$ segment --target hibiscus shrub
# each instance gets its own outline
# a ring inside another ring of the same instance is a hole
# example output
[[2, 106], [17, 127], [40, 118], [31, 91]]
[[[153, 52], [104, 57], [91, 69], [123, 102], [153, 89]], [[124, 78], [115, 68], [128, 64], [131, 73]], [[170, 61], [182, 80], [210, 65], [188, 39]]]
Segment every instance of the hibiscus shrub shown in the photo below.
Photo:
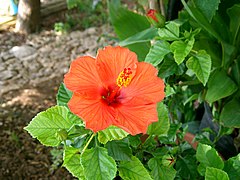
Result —
[[238, 179], [240, 172], [240, 155], [238, 154], [239, 144], [236, 143], [240, 125], [240, 95], [239, 91], [240, 83], [240, 27], [240, 5], [236, 1], [220, 0], [190, 0], [186, 2], [181, 0], [184, 8], [179, 14], [179, 19], [164, 22], [165, 18], [155, 10], [150, 10], [145, 16], [135, 13], [121, 6], [118, 0], [113, 0], [108, 3], [111, 22], [119, 39], [119, 46], [114, 47], [108, 46], [99, 50], [95, 58], [88, 56], [80, 57], [73, 61], [68, 72], [64, 77], [64, 82], [60, 86], [57, 96], [57, 106], [52, 107], [38, 114], [25, 129], [35, 138], [47, 146], [62, 146], [64, 151], [63, 156], [63, 165], [76, 177], [80, 179], [112, 179], [116, 178], [129, 179], [164, 179], [168, 180], [175, 179]]

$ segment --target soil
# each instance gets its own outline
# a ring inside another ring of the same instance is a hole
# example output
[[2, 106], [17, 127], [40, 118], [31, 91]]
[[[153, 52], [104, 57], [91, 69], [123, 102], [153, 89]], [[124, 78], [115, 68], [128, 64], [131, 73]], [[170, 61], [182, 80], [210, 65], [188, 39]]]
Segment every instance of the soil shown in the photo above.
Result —
[[37, 113], [57, 104], [55, 98], [61, 78], [46, 82], [36, 87], [27, 87], [20, 90], [12, 91], [5, 94], [1, 97], [0, 116], [0, 179], [70, 179], [74, 179], [65, 168], [61, 167], [61, 155], [54, 164], [53, 159], [54, 158], [51, 154], [52, 148], [41, 145], [38, 140], [34, 139], [23, 129]]

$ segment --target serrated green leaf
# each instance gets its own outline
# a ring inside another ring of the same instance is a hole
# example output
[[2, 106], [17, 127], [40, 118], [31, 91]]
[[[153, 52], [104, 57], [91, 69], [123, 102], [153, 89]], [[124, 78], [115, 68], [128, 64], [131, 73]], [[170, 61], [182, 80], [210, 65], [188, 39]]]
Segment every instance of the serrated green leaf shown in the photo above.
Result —
[[220, 0], [194, 0], [196, 6], [202, 13], [207, 19], [210, 23], [212, 19], [215, 14], [217, 9], [218, 9], [218, 6], [220, 2]]
[[239, 100], [235, 99], [233, 99], [224, 106], [220, 116], [220, 120], [223, 124], [223, 125], [227, 127], [240, 128], [240, 104]]
[[197, 179], [198, 174], [196, 170], [197, 168], [197, 164], [196, 159], [195, 157], [191, 155], [187, 155], [182, 158], [178, 159], [176, 163], [176, 169], [180, 175], [183, 179]]
[[205, 86], [208, 81], [211, 69], [211, 65], [212, 65], [211, 61], [211, 57], [205, 52], [207, 51], [201, 50], [197, 53], [197, 54], [189, 58], [186, 63], [187, 67], [193, 71], [196, 75], [200, 82], [202, 82], [204, 86]]
[[106, 129], [98, 132], [98, 139], [100, 143], [105, 144], [109, 141], [115, 140], [119, 140], [122, 139], [128, 135], [128, 133], [120, 128], [119, 128], [115, 126], [111, 126]]
[[128, 141], [124, 140], [119, 140], [117, 141], [111, 141], [106, 144], [106, 146], [108, 150], [108, 154], [116, 160], [121, 160], [119, 161], [127, 160], [131, 160], [132, 152], [129, 146]]
[[155, 28], [151, 27], [133, 35], [134, 36], [131, 36], [124, 40], [119, 43], [120, 46], [125, 46], [137, 43], [148, 42], [152, 40], [157, 34], [157, 28]]
[[71, 147], [66, 147], [64, 151], [63, 158], [63, 162], [64, 160], [63, 166], [74, 176], [78, 178], [83, 180], [85, 179], [84, 172], [83, 168], [80, 162], [80, 156], [79, 149], [78, 149]]
[[122, 179], [127, 180], [138, 180], [142, 179], [147, 180], [152, 180], [148, 172], [138, 158], [134, 156], [132, 156], [131, 161], [121, 161], [118, 167], [119, 173], [119, 175]]
[[219, 70], [215, 70], [211, 76], [210, 76], [208, 84], [208, 90], [205, 98], [207, 101], [211, 103], [218, 100], [223, 98], [229, 96], [235, 92], [238, 88], [235, 83], [231, 80], [231, 78], [227, 76], [226, 72]]
[[204, 175], [207, 167], [214, 167], [219, 169], [223, 169], [224, 165], [224, 163], [221, 157], [220, 157], [215, 149], [208, 145], [203, 144], [199, 143], [197, 148], [196, 157], [197, 159], [200, 163], [200, 170], [202, 171], [198, 172], [202, 175]]
[[81, 156], [81, 163], [84, 169], [84, 172], [86, 179], [91, 180], [104, 180], [108, 179], [110, 180], [114, 178], [116, 176], [117, 168], [116, 164], [113, 158], [108, 155], [107, 149], [100, 147], [96, 147], [94, 148], [85, 150], [85, 151]]
[[168, 76], [175, 74], [178, 68], [178, 66], [176, 62], [175, 63], [173, 56], [172, 58], [172, 54], [168, 55], [170, 56], [167, 55], [164, 59], [163, 63], [160, 65], [159, 70], [159, 77], [163, 78], [170, 77]]
[[149, 62], [150, 63], [154, 66], [156, 66], [161, 63], [165, 55], [166, 55], [171, 52], [170, 49], [170, 44], [166, 41], [157, 41], [151, 48], [145, 59], [145, 62]]
[[153, 158], [149, 160], [148, 164], [149, 168], [153, 171], [151, 171], [151, 175], [154, 179], [155, 180], [172, 180], [174, 179], [176, 174], [176, 170], [171, 166], [172, 167], [163, 166], [161, 162], [161, 159], [157, 158]]
[[63, 84], [65, 83], [61, 83], [59, 89], [58, 88], [57, 99], [57, 105], [61, 106], [65, 106], [68, 107], [67, 104], [69, 100], [70, 100], [72, 96], [72, 92], [66, 88], [67, 87]]
[[163, 40], [170, 41], [179, 40], [179, 28], [181, 25], [181, 23], [176, 21], [171, 21], [163, 28], [159, 28], [158, 32], [159, 36], [160, 39]]
[[205, 180], [229, 180], [228, 174], [222, 170], [215, 168], [211, 167], [207, 167], [205, 175]]
[[155, 122], [150, 125], [149, 126], [147, 132], [147, 134], [152, 135], [166, 135], [170, 127], [170, 124], [168, 115], [168, 111], [165, 105], [161, 102], [162, 103], [158, 103], [157, 107], [158, 115], [158, 122]]
[[195, 40], [193, 36], [191, 36], [191, 37], [187, 42], [179, 41], [174, 41], [170, 46], [171, 51], [173, 52], [175, 61], [178, 65], [182, 63], [187, 55], [189, 54], [193, 47]]
[[27, 127], [23, 128], [26, 130], [30, 133], [33, 138], [37, 138], [43, 145], [50, 146], [57, 146], [62, 141], [57, 137], [57, 132], [64, 130], [68, 131], [71, 127], [72, 125], [76, 123], [80, 123], [81, 121], [78, 117], [72, 114], [66, 107], [62, 106], [54, 106], [38, 114], [32, 120]]
[[225, 162], [224, 171], [227, 172], [228, 175], [230, 180], [235, 180], [239, 178], [240, 170], [240, 154], [239, 154], [235, 157], [233, 157], [229, 159]]

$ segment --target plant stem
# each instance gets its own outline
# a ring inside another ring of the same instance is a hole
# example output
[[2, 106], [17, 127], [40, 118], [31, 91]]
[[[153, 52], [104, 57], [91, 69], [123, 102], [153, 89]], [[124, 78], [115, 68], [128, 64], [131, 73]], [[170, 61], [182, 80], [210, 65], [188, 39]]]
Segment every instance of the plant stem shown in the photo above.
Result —
[[95, 135], [97, 134], [95, 133], [93, 133], [91, 137], [90, 137], [88, 141], [84, 147], [81, 154], [83, 154], [86, 149]]

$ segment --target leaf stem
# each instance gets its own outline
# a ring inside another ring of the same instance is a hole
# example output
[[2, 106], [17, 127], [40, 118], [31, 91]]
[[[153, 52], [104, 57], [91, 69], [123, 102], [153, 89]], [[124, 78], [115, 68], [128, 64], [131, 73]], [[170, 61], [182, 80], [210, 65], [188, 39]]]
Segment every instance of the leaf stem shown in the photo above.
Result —
[[84, 147], [81, 154], [83, 154], [86, 149], [95, 135], [97, 134], [95, 133], [93, 133], [91, 137], [90, 137], [88, 141]]

